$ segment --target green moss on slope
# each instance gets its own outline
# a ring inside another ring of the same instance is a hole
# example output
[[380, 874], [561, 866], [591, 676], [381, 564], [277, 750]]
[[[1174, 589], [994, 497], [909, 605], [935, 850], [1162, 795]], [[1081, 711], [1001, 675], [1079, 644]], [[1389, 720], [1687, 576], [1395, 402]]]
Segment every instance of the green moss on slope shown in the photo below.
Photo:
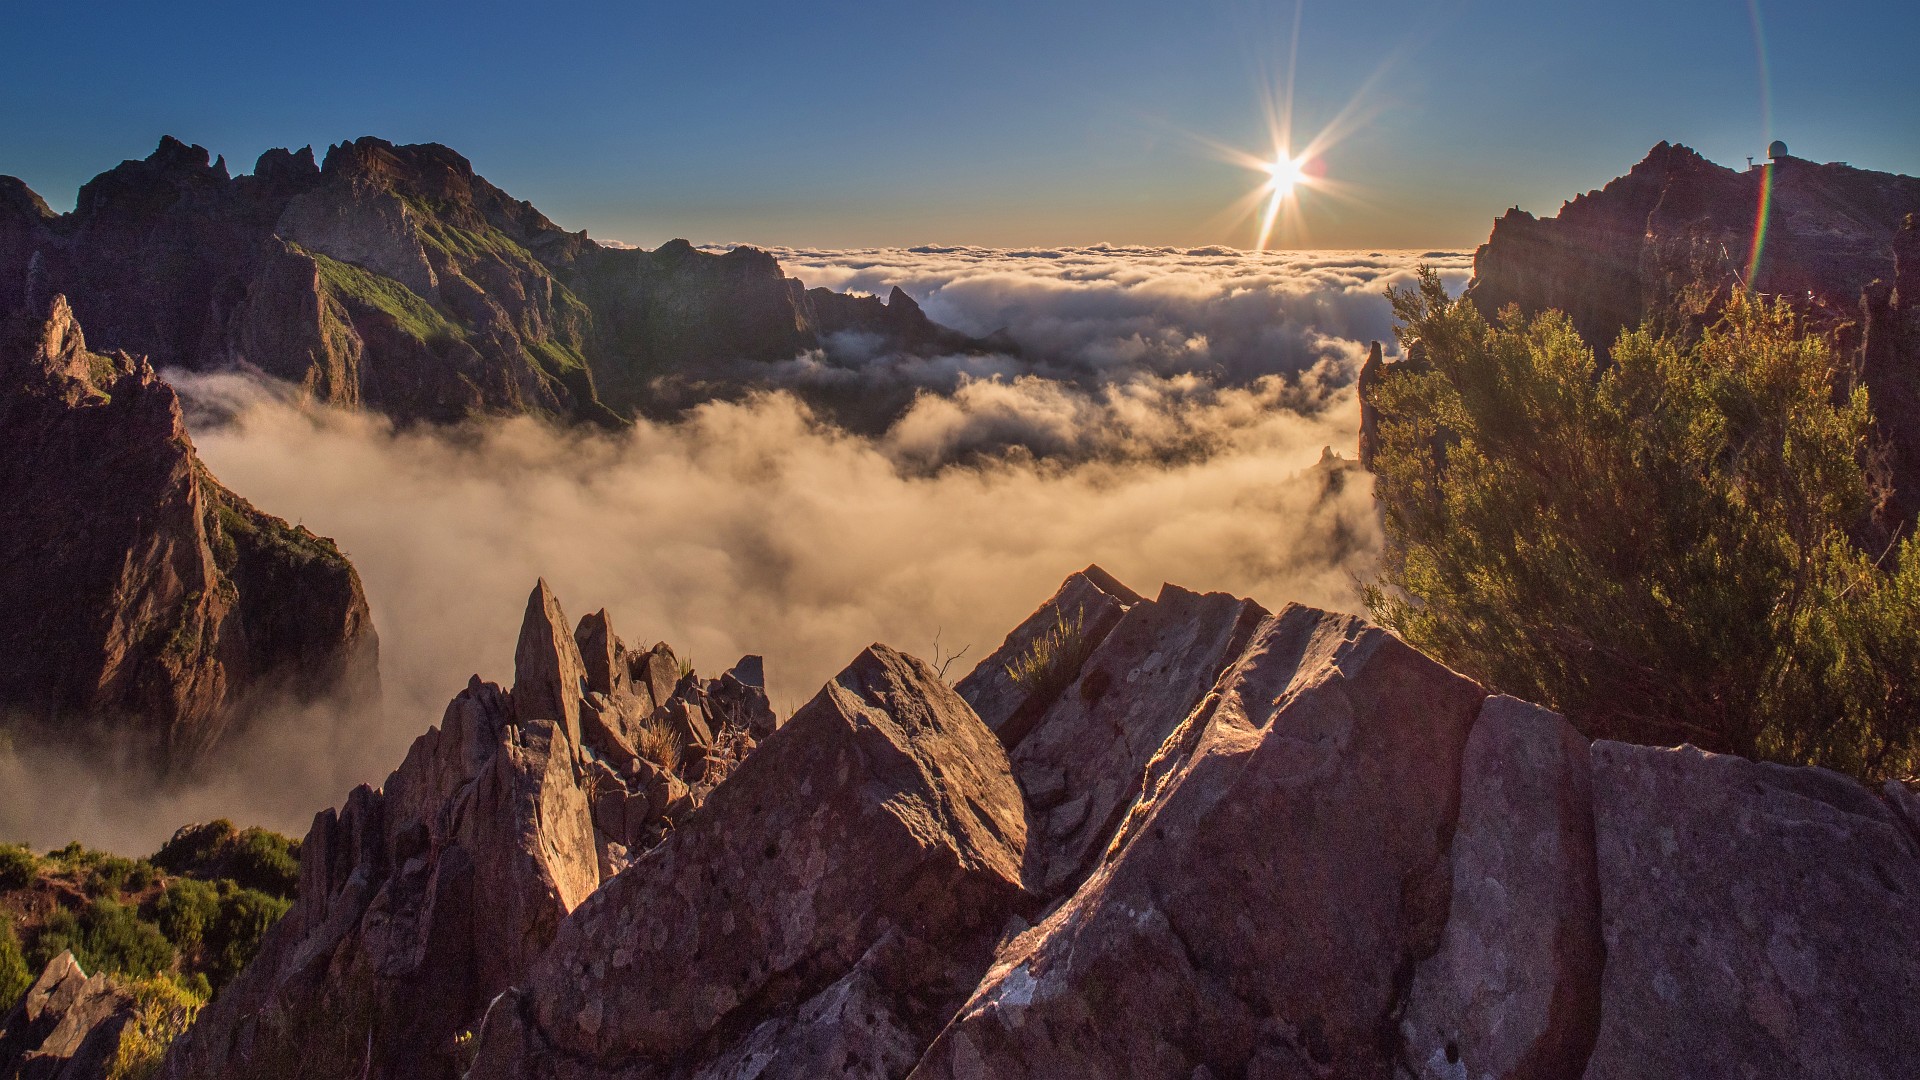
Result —
[[377, 310], [389, 317], [400, 330], [425, 343], [466, 337], [465, 331], [426, 301], [395, 280], [309, 250], [308, 255], [316, 261], [324, 286], [338, 298]]

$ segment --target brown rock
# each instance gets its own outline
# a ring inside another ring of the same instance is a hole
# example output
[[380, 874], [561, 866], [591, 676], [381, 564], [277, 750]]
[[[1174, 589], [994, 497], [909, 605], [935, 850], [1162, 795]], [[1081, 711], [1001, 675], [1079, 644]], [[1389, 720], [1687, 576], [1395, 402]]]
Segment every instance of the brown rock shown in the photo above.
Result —
[[1267, 612], [1257, 604], [1221, 593], [1196, 594], [1169, 584], [1154, 601], [1134, 602], [1088, 657], [1076, 678], [1034, 722], [1033, 730], [1010, 753], [1015, 774], [1028, 799], [1032, 817], [1025, 869], [1028, 887], [1051, 898], [1069, 890], [1085, 876], [1141, 790], [1146, 765], [1244, 647]]
[[607, 611], [603, 609], [583, 617], [574, 631], [574, 638], [582, 656], [588, 690], [611, 696], [625, 679], [626, 672], [620, 661], [620, 643], [614, 634]]
[[1605, 956], [1599, 1035], [1585, 1074], [1590, 1080], [1668, 1075], [1681, 1066], [1690, 1077], [1909, 1077], [1920, 1058], [1920, 894], [1920, 868], [1911, 838], [1880, 801], [1845, 777], [1818, 769], [1775, 766], [1695, 750], [1641, 747], [1601, 741], [1591, 747]]
[[687, 754], [700, 757], [713, 744], [713, 735], [702, 707], [682, 697], [674, 697], [661, 708], [666, 720], [679, 738]]
[[583, 744], [596, 755], [623, 771], [629, 770], [641, 760], [626, 733], [626, 722], [613, 702], [600, 693], [593, 693], [583, 704], [581, 715]]
[[515, 682], [513, 690], [514, 711], [522, 722], [546, 718], [556, 722], [575, 748], [581, 745], [580, 717], [581, 699], [586, 691], [586, 666], [568, 626], [562, 608], [543, 578], [539, 580], [529, 597], [515, 654]]
[[707, 705], [717, 728], [724, 730], [728, 727], [743, 730], [755, 740], [763, 739], [777, 728], [778, 722], [765, 689], [760, 657], [749, 656], [707, 686]]
[[997, 741], [961, 699], [925, 664], [876, 645], [861, 656], [745, 761], [693, 817], [571, 915], [519, 998], [502, 999], [489, 1018], [474, 1076], [543, 1075], [555, 1060], [591, 1064], [621, 1076], [651, 1076], [726, 1056], [733, 1041], [784, 1015], [805, 1026], [831, 1010], [817, 996], [845, 978], [888, 934], [984, 965], [994, 929], [1023, 901], [1018, 872], [1025, 832], [1018, 794]]
[[1452, 900], [1440, 951], [1417, 967], [1405, 1007], [1403, 1060], [1415, 1076], [1436, 1080], [1470, 1077], [1498, 1080], [1579, 1075], [1597, 1030], [1603, 953], [1593, 834], [1592, 788], [1587, 743], [1562, 716], [1502, 695], [1485, 702], [1466, 745], [1460, 815], [1452, 846]]
[[1405, 972], [1438, 946], [1448, 910], [1447, 840], [1456, 822], [1463, 747], [1484, 695], [1478, 687], [1355, 618], [1291, 607], [1267, 622], [1211, 695], [1168, 742], [1151, 787], [1091, 879], [1051, 917], [1001, 951], [986, 979], [914, 1071], [917, 1078], [1104, 1076], [1387, 1076], [1395, 1037], [1392, 1013]]
[[132, 995], [112, 984], [103, 973], [88, 977], [69, 950], [54, 958], [0, 1025], [0, 1076], [25, 1080], [107, 1080], [125, 1030], [135, 1019], [135, 1002]]
[[674, 695], [681, 676], [679, 662], [666, 642], [659, 642], [640, 660], [634, 676], [636, 682], [644, 684], [656, 706], [664, 706]]
[[1385, 369], [1382, 345], [1378, 340], [1370, 342], [1368, 355], [1359, 372], [1356, 383], [1356, 391], [1361, 413], [1357, 455], [1360, 468], [1368, 470], [1372, 469], [1379, 442], [1379, 411], [1376, 404], [1378, 391]]

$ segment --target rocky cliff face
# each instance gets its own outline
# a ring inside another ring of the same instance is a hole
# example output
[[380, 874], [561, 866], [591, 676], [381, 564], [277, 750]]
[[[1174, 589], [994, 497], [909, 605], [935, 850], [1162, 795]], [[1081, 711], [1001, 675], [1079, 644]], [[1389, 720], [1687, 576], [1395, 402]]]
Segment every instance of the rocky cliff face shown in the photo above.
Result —
[[[1844, 319], [1854, 317], [1863, 288], [1894, 277], [1894, 237], [1906, 215], [1920, 211], [1920, 179], [1786, 157], [1744, 173], [1716, 165], [1685, 146], [1660, 143], [1625, 176], [1566, 203], [1555, 217], [1542, 219], [1515, 208], [1499, 219], [1475, 258], [1475, 278], [1467, 294], [1489, 317], [1510, 303], [1529, 313], [1550, 309], [1566, 311], [1589, 342], [1605, 348], [1620, 330], [1662, 313], [1680, 289], [1696, 280], [1721, 288], [1737, 279], [1761, 293], [1795, 298]], [[1757, 264], [1753, 259], [1756, 234], [1765, 240]]]
[[533, 413], [610, 423], [674, 394], [654, 384], [699, 378], [704, 370], [793, 357], [838, 332], [857, 329], [899, 350], [965, 349], [979, 343], [931, 324], [910, 299], [883, 305], [805, 287], [784, 276], [772, 256], [746, 247], [718, 256], [676, 240], [653, 252], [607, 248], [561, 228], [476, 175], [466, 159], [440, 145], [397, 146], [371, 137], [334, 146], [318, 165], [311, 151], [268, 150], [248, 175], [234, 177], [205, 151], [167, 137], [149, 159], [125, 162], [83, 186], [72, 214], [56, 215], [18, 180], [0, 176], [0, 297], [66, 295], [100, 344], [149, 356], [157, 365], [203, 369], [240, 364], [290, 380], [327, 403], [374, 408], [404, 419], [451, 420], [486, 412]]
[[320, 816], [303, 850], [301, 900], [256, 963], [172, 1051], [169, 1076], [770, 1077], [1520, 1077], [1689, 1075], [1903, 1077], [1920, 1056], [1920, 797], [1897, 783], [1875, 794], [1840, 776], [1676, 749], [1585, 742], [1561, 716], [1484, 690], [1355, 617], [1165, 587], [1150, 601], [1093, 567], [1073, 577], [957, 689], [920, 662], [874, 645], [776, 731], [764, 722], [717, 785], [613, 859], [610, 804], [638, 800], [626, 748], [601, 733], [715, 693], [683, 678], [659, 706], [650, 652], [627, 651], [595, 615], [570, 636], [544, 587], [530, 598], [512, 693], [474, 681], [386, 784]]
[[[1715, 165], [1687, 147], [1661, 143], [1625, 176], [1567, 202], [1553, 218], [1539, 218], [1515, 208], [1496, 221], [1491, 236], [1476, 252], [1474, 279], [1466, 294], [1489, 318], [1510, 304], [1529, 314], [1553, 308], [1567, 313], [1590, 344], [1604, 350], [1621, 331], [1650, 318], [1674, 321], [1681, 290], [1697, 283], [1721, 290], [1743, 283], [1761, 293], [1786, 297], [1801, 307], [1813, 325], [1833, 331], [1845, 351], [1859, 349], [1860, 367], [1880, 428], [1890, 438], [1882, 470], [1886, 521], [1911, 519], [1920, 509], [1920, 399], [1911, 372], [1920, 362], [1920, 333], [1912, 329], [1915, 286], [1896, 304], [1901, 248], [1910, 278], [1920, 263], [1907, 222], [1920, 210], [1920, 179], [1786, 157], [1744, 173]], [[1362, 386], [1363, 416], [1371, 416]]]
[[217, 482], [197, 459], [174, 393], [142, 358], [91, 351], [65, 297], [55, 296], [36, 318], [22, 311], [0, 327], [0, 427], [11, 445], [0, 466], [0, 647], [0, 704], [6, 727], [75, 741], [130, 734], [169, 771], [189, 770], [207, 756], [252, 705], [283, 694], [304, 700], [371, 683], [377, 644], [357, 575], [332, 542], [259, 511]]

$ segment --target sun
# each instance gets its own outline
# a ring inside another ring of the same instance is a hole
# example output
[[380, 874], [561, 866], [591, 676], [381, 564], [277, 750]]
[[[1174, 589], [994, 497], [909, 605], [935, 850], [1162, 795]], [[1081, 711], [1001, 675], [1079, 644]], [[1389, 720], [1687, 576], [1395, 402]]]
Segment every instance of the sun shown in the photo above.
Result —
[[1267, 184], [1268, 190], [1283, 199], [1291, 196], [1295, 190], [1305, 179], [1305, 160], [1301, 158], [1292, 158], [1282, 153], [1273, 161], [1267, 163], [1263, 166], [1270, 178]]
[[1319, 185], [1314, 148], [1297, 155], [1290, 152], [1282, 145], [1270, 159], [1264, 160], [1243, 155], [1243, 163], [1267, 175], [1267, 180], [1251, 196], [1255, 199], [1264, 199], [1265, 205], [1259, 214], [1259, 230], [1255, 250], [1265, 250], [1284, 214], [1291, 216], [1298, 208], [1298, 196], [1302, 189]]

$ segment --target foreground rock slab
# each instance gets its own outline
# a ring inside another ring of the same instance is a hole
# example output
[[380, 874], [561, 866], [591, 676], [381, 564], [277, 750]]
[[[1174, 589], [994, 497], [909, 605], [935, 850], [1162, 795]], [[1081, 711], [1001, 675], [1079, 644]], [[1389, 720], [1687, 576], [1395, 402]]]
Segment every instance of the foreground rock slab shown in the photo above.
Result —
[[1592, 782], [1586, 742], [1563, 717], [1517, 699], [1496, 696], [1484, 703], [1467, 745], [1461, 780], [1462, 807], [1452, 846], [1452, 897], [1440, 950], [1415, 971], [1405, 1010], [1403, 1061], [1416, 1076], [1432, 1079], [1577, 1076], [1592, 1049], [1599, 1017], [1601, 974], [1605, 962], [1593, 830]]
[[1445, 840], [1457, 816], [1459, 760], [1484, 694], [1477, 686], [1357, 619], [1294, 607], [1267, 621], [1213, 694], [1168, 742], [1169, 755], [1099, 869], [1059, 911], [998, 956], [991, 973], [913, 1073], [915, 1077], [1386, 1075], [1396, 979], [1413, 961], [1434, 951], [1445, 923], [1450, 879]]
[[[1064, 650], [1050, 697], [981, 694], [1002, 721], [998, 733], [924, 663], [874, 645], [783, 726], [772, 723], [752, 657], [715, 681], [685, 675], [665, 645], [628, 649], [601, 611], [569, 633], [557, 600], [542, 583], [530, 597], [513, 691], [474, 681], [386, 784], [319, 818], [302, 851], [301, 899], [252, 966], [175, 1049], [167, 1076], [596, 1080], [1081, 1077], [1501, 1080], [1572, 1077], [1913, 1077], [1920, 1057], [1920, 796], [1898, 781], [1875, 792], [1836, 774], [1671, 749], [1588, 743], [1558, 714], [1485, 690], [1359, 618], [1294, 606], [1270, 617], [1249, 601], [1167, 587], [1153, 600], [1079, 574], [997, 654], [1020, 662], [1069, 603], [1111, 599], [1117, 612], [1097, 645]], [[705, 742], [658, 760], [679, 731], [705, 732]], [[1030, 707], [1031, 725], [1007, 752], [1007, 718]], [[1084, 866], [1061, 879], [1035, 874], [1064, 855]], [[1054, 826], [1075, 799], [1088, 809], [1073, 831]], [[577, 745], [560, 718], [574, 704], [581, 720]]]
[[1606, 958], [1598, 1037], [1585, 1075], [1593, 1080], [1661, 1075], [1684, 1061], [1689, 1077], [1912, 1077], [1920, 1067], [1920, 866], [1913, 839], [1885, 804], [1851, 780], [1820, 769], [1780, 767], [1686, 748], [1662, 749], [1596, 741], [1592, 749], [1596, 833]]

